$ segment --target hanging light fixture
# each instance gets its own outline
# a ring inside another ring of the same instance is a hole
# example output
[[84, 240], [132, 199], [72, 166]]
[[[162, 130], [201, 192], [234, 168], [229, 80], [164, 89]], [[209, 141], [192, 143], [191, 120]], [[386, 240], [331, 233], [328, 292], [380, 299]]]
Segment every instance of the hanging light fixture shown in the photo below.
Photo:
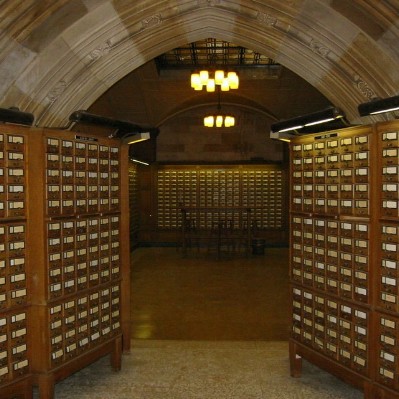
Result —
[[234, 116], [222, 114], [221, 112], [220, 97], [221, 87], [218, 86], [218, 103], [217, 110], [216, 114], [214, 114], [208, 115], [204, 117], [204, 122], [203, 122], [205, 127], [231, 127], [235, 126], [235, 120]]
[[228, 91], [232, 89], [238, 89], [239, 85], [239, 78], [236, 72], [231, 71], [226, 73], [225, 71], [219, 69], [214, 71], [213, 76], [211, 74], [208, 70], [202, 70], [191, 74], [191, 87], [195, 90], [200, 91], [205, 87], [207, 92], [214, 92], [216, 89], [216, 87], [220, 87], [221, 91]]

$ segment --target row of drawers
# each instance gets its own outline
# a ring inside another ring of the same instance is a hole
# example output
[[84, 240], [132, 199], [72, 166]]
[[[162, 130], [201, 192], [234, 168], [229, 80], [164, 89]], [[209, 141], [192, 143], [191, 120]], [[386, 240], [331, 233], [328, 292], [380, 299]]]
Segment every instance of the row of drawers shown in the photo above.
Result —
[[292, 151], [294, 156], [306, 157], [307, 156], [327, 154], [333, 154], [342, 152], [345, 153], [361, 152], [369, 149], [370, 139], [367, 134], [361, 134], [350, 137], [333, 137], [326, 139], [315, 140], [314, 142], [308, 142], [301, 144], [300, 143], [292, 145]]
[[85, 198], [81, 199], [77, 198], [58, 200], [60, 199], [50, 199], [46, 201], [46, 214], [51, 217], [56, 217], [58, 216], [90, 213], [107, 212], [114, 212], [119, 210], [120, 206], [120, 198], [116, 197], [108, 198]]
[[332, 169], [347, 168], [355, 168], [367, 166], [369, 162], [369, 151], [362, 151], [358, 152], [349, 152], [325, 154], [318, 154], [310, 156], [294, 157], [292, 161], [293, 170], [311, 170], [315, 169], [320, 170]]
[[206, 179], [211, 180], [215, 178], [220, 179], [236, 180], [241, 179], [244, 181], [250, 179], [250, 180], [262, 178], [263, 179], [279, 177], [283, 176], [283, 172], [279, 170], [244, 170], [240, 171], [236, 170], [207, 170], [209, 171], [201, 170], [197, 171], [171, 170], [158, 170], [158, 180], [170, 180], [174, 181], [183, 179], [188, 180], [193, 180], [197, 179], [202, 181]]
[[[111, 214], [109, 215], [94, 215], [84, 218], [75, 219], [75, 218], [56, 221], [52, 221], [47, 224], [47, 234], [49, 238], [61, 238], [67, 236], [77, 236], [83, 234], [94, 234], [92, 233], [100, 234], [109, 232], [107, 236], [118, 235], [119, 230], [120, 216], [119, 214]], [[102, 234], [99, 238], [103, 238]]]
[[312, 212], [322, 214], [331, 214], [366, 217], [370, 214], [370, 201], [366, 199], [342, 199], [314, 198], [310, 198], [299, 196], [292, 198], [291, 210], [294, 212]]
[[75, 171], [77, 170], [89, 172], [89, 171], [100, 172], [109, 172], [118, 171], [119, 167], [119, 160], [106, 157], [102, 158], [97, 156], [98, 157], [88, 157], [85, 155], [80, 156], [74, 155], [60, 155], [56, 153], [46, 153], [46, 169], [57, 170], [68, 170]]
[[295, 184], [354, 184], [369, 183], [369, 167], [349, 168], [338, 168], [326, 169], [292, 170], [292, 183]]
[[314, 234], [320, 234], [330, 236], [338, 236], [362, 238], [368, 239], [370, 228], [368, 222], [345, 220], [336, 220], [300, 215], [292, 215], [292, 227], [293, 231], [296, 231]]
[[117, 280], [121, 277], [119, 264], [104, 263], [94, 268], [90, 266], [90, 262], [81, 262], [80, 264], [56, 268], [54, 267], [49, 269], [48, 298], [52, 300], [68, 295], [83, 291], [90, 287], [95, 287], [108, 282]]
[[[341, 137], [329, 138], [325, 140], [318, 140], [301, 144], [293, 144], [292, 149], [293, 155], [302, 157], [313, 156], [337, 154], [357, 153], [369, 150], [371, 141], [368, 135], [361, 134], [348, 137]], [[399, 131], [393, 131], [379, 133], [379, 138], [383, 157], [390, 157], [395, 158], [399, 156], [398, 147], [399, 149]]]
[[302, 284], [310, 289], [314, 288], [332, 295], [339, 296], [348, 300], [352, 300], [363, 303], [369, 303], [369, 289], [368, 274], [363, 272], [358, 272], [351, 276], [344, 275], [345, 280], [341, 280], [321, 274], [314, 273], [298, 268], [292, 268], [291, 273], [291, 280], [297, 284]]
[[339, 198], [343, 199], [348, 198], [365, 199], [369, 199], [369, 184], [365, 184], [361, 183], [357, 184], [310, 184], [294, 184], [292, 188], [292, 193], [293, 197], [319, 198], [332, 199], [337, 199]]
[[66, 156], [70, 156], [73, 155], [77, 157], [89, 157], [103, 159], [114, 159], [114, 160], [119, 158], [119, 147], [117, 147], [95, 143], [90, 143], [78, 141], [62, 139], [51, 137], [47, 137], [45, 140], [45, 149], [46, 153], [51, 154], [58, 154]]

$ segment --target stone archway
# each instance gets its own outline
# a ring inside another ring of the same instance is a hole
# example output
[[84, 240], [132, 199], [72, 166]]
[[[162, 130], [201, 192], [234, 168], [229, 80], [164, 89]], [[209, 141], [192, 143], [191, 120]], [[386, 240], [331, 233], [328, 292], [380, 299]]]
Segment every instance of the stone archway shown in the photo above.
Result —
[[[121, 1], [102, 1], [80, 13], [63, 29], [56, 30], [56, 34], [35, 52], [15, 42], [8, 56], [1, 67], [17, 71], [8, 78], [2, 88], [4, 106], [18, 106], [22, 109], [34, 113], [37, 126], [65, 127], [68, 123], [68, 117], [74, 110], [87, 108], [110, 87], [131, 71], [165, 51], [185, 43], [212, 36], [254, 49], [270, 56], [309, 82], [332, 102], [344, 110], [349, 120], [353, 122], [357, 119], [357, 105], [373, 97], [392, 95], [399, 86], [399, 78], [396, 73], [397, 56], [389, 45], [389, 41], [396, 31], [388, 32], [386, 40], [375, 41], [338, 10], [318, 0], [298, 3], [290, 1], [283, 4], [277, 0], [271, 0], [265, 4], [248, 0], [140, 1], [131, 4]], [[381, 4], [367, 9], [378, 16], [382, 15]], [[390, 21], [387, 13], [378, 20], [386, 24], [387, 30]]]

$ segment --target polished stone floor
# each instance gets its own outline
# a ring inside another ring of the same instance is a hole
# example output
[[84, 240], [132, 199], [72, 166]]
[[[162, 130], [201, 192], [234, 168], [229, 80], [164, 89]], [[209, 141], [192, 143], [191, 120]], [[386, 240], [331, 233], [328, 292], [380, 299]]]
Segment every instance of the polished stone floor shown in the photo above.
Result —
[[212, 340], [286, 340], [288, 335], [288, 249], [267, 248], [264, 255], [254, 255], [247, 257], [242, 252], [231, 255], [225, 254], [219, 259], [213, 253], [192, 251], [184, 259], [175, 248], [140, 248], [132, 253], [132, 338], [137, 339]]
[[122, 361], [122, 370], [116, 373], [111, 371], [108, 356], [56, 384], [56, 399], [286, 399], [362, 399], [362, 393], [305, 361], [302, 378], [291, 378], [289, 374], [288, 351], [288, 282], [287, 249], [267, 248], [264, 255], [253, 255], [247, 258], [241, 254], [233, 256], [222, 256], [220, 260], [205, 252], [192, 252], [185, 258], [174, 248], [141, 248], [132, 253], [132, 349], [130, 354], [124, 354]]
[[362, 399], [362, 393], [343, 383], [332, 376], [305, 362], [302, 378], [290, 378], [288, 371], [288, 344], [284, 341], [195, 341], [170, 340], [133, 340], [131, 354], [123, 356], [122, 368], [121, 372], [113, 372], [110, 367], [108, 358], [104, 358], [56, 385], [56, 399]]

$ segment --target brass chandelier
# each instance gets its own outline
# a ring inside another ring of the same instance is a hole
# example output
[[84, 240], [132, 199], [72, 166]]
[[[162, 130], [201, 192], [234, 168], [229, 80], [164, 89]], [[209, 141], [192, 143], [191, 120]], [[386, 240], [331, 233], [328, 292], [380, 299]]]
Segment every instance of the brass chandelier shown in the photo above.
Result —
[[203, 122], [205, 127], [231, 127], [235, 126], [235, 118], [232, 116], [221, 113], [220, 96], [221, 89], [222, 88], [218, 87], [218, 99], [217, 112], [214, 114], [209, 115], [205, 116]]

